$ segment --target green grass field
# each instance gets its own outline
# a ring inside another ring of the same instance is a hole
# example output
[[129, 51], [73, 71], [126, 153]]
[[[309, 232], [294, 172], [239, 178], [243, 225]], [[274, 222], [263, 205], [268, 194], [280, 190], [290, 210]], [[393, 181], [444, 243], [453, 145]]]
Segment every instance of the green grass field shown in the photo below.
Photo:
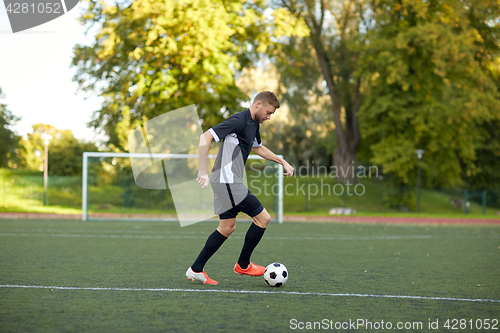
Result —
[[[277, 261], [286, 265], [289, 272], [289, 281], [281, 288], [268, 287], [262, 277], [237, 276], [231, 271], [240, 251], [248, 223], [237, 223], [237, 229], [205, 267], [211, 278], [220, 282], [218, 286], [199, 285], [185, 279], [184, 274], [217, 224], [206, 222], [182, 228], [175, 222], [91, 222], [52, 220], [0, 220], [0, 332], [13, 332], [281, 332], [290, 331], [290, 320], [295, 319], [299, 322], [319, 322], [326, 319], [338, 322], [361, 319], [373, 322], [422, 322], [422, 328], [410, 328], [408, 332], [449, 332], [444, 326], [447, 319], [473, 319], [473, 325], [480, 319], [500, 319], [500, 226], [482, 225], [413, 225], [317, 223], [299, 223], [271, 224], [252, 257], [253, 262], [264, 265]], [[74, 287], [79, 289], [14, 288], [7, 285]], [[377, 295], [434, 297], [438, 299], [375, 297]], [[434, 322], [439, 319], [439, 330], [428, 330], [429, 319]], [[126, 290], [84, 289], [80, 288], [122, 288]], [[496, 302], [472, 301], [478, 299], [496, 300]], [[468, 327], [462, 331], [476, 332]]]

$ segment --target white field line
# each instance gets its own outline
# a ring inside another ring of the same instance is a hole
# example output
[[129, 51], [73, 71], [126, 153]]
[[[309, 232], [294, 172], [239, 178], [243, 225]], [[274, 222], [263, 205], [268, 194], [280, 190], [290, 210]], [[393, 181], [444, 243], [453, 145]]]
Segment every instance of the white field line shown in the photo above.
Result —
[[500, 300], [488, 299], [474, 299], [460, 298], [438, 297], [417, 296], [397, 295], [362, 294], [334, 293], [295, 292], [289, 291], [269, 291], [247, 290], [236, 290], [214, 289], [185, 289], [163, 288], [135, 288], [91, 287], [70, 287], [52, 286], [18, 285], [0, 285], [0, 288], [13, 288], [36, 289], [74, 290], [107, 291], [138, 291], [161, 292], [190, 292], [213, 293], [225, 293], [248, 294], [273, 294], [296, 295], [328, 296], [339, 297], [353, 297], [376, 298], [416, 299], [425, 300], [461, 301], [472, 302], [485, 302], [500, 303]]
[[[197, 236], [169, 235], [165, 236], [161, 235], [154, 236], [144, 235], [140, 236], [132, 235], [103, 235], [81, 234], [62, 234], [24, 233], [0, 233], [0, 236], [10, 236], [14, 237], [18, 236], [23, 237], [49, 237], [84, 238], [109, 238], [144, 239], [206, 239], [209, 235]], [[412, 236], [369, 236], [363, 237], [349, 236], [327, 237], [274, 237], [272, 236], [264, 238], [267, 240], [388, 240], [411, 239], [423, 239], [434, 238], [430, 235], [416, 235]], [[232, 236], [233, 239], [243, 239], [245, 236]]]

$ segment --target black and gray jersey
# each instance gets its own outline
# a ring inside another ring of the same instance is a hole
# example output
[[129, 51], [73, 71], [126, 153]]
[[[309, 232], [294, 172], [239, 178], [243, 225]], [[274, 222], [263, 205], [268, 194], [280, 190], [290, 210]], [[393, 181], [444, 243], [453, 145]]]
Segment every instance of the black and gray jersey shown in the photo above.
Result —
[[209, 180], [213, 183], [225, 183], [230, 184], [239, 183], [243, 183], [244, 166], [252, 148], [262, 146], [259, 130], [260, 125], [258, 121], [252, 119], [249, 108], [234, 115], [218, 125], [208, 130], [216, 142], [224, 140], [218, 154]]

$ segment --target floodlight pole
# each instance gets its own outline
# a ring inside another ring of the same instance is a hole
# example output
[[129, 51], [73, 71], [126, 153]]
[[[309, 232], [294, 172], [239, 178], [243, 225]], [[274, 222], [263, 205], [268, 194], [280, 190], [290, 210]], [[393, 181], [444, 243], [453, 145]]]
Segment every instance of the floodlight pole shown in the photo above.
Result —
[[416, 211], [419, 212], [420, 212], [420, 198], [421, 178], [421, 163], [422, 155], [426, 152], [423, 150], [419, 149], [414, 152], [417, 154], [418, 158], [418, 176], [417, 195], [417, 207]]
[[48, 205], [47, 189], [48, 185], [48, 146], [49, 142], [52, 138], [51, 134], [45, 133], [42, 135], [42, 139], [44, 139], [44, 201], [44, 205]]

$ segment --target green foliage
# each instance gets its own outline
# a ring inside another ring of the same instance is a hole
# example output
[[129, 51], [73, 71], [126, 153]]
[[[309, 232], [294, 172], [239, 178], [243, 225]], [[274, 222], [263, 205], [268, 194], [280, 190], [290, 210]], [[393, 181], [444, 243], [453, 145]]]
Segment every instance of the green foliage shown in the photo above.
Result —
[[398, 188], [390, 188], [384, 191], [383, 198], [383, 202], [386, 208], [402, 209], [406, 208], [409, 211], [415, 211], [416, 207], [416, 197], [415, 192], [409, 189], [404, 187]]
[[[273, 58], [277, 69], [280, 74], [281, 92], [282, 100], [287, 103], [289, 110], [288, 125], [278, 132], [282, 136], [275, 142], [282, 142], [286, 153], [296, 161], [296, 166], [304, 165], [307, 160], [317, 160], [321, 158], [314, 151], [320, 138], [326, 138], [328, 153], [332, 154], [335, 139], [332, 133], [335, 127], [331, 110], [331, 102], [325, 94], [321, 69], [316, 58], [310, 55], [315, 52], [308, 37], [292, 37], [286, 41], [282, 47], [284, 52]], [[325, 156], [327, 160], [325, 164], [330, 164], [331, 159]]]
[[[335, 142], [332, 138], [331, 133], [335, 127], [333, 123], [332, 114], [327, 110], [329, 106], [328, 96], [319, 97], [312, 92], [302, 95], [295, 91], [289, 94], [286, 88], [290, 76], [277, 69], [273, 63], [269, 63], [264, 69], [257, 68], [245, 70], [236, 82], [238, 87], [248, 95], [253, 95], [256, 91], [269, 90], [276, 91], [282, 105], [271, 118], [271, 120], [261, 125], [261, 135], [264, 145], [276, 153], [284, 155], [287, 161], [297, 168], [304, 165], [331, 166], [331, 155], [333, 151]], [[287, 70], [287, 65], [282, 67], [283, 71]], [[304, 75], [304, 81], [311, 77]], [[298, 58], [298, 66], [302, 66]], [[296, 98], [297, 104], [292, 103]], [[313, 60], [307, 59], [310, 64]], [[302, 80], [297, 80], [298, 85]], [[295, 66], [288, 66], [289, 69]], [[286, 49], [286, 44], [282, 45]]]
[[[327, 126], [328, 135], [319, 134], [323, 148], [321, 154], [330, 154], [321, 158], [344, 168], [354, 159], [359, 141], [359, 133], [356, 115], [361, 97], [356, 73], [359, 50], [350, 47], [351, 44], [359, 43], [363, 28], [362, 22], [367, 8], [364, 1], [353, 0], [340, 2], [330, 1], [309, 1], [293, 0], [291, 1], [275, 1], [276, 6], [283, 6], [303, 17], [310, 31], [307, 36], [294, 36], [282, 41], [284, 51], [273, 58], [280, 73], [284, 87], [283, 98], [289, 105], [294, 118], [307, 118], [311, 108], [321, 107], [325, 122], [330, 122], [332, 126]], [[318, 132], [313, 123], [299, 121], [300, 126], [314, 133]], [[335, 149], [336, 156], [332, 162], [331, 155]], [[307, 146], [311, 149], [315, 146], [307, 142]]]
[[[9, 160], [15, 156], [16, 147], [17, 148], [19, 139], [9, 127], [15, 124], [15, 123], [21, 119], [13, 115], [11, 111], [7, 109], [7, 105], [0, 103], [0, 163], [0, 167], [7, 167], [9, 164]], [[2, 89], [0, 87], [0, 99], [5, 97], [2, 93]]]
[[500, 120], [492, 121], [482, 125], [487, 133], [489, 140], [487, 140], [477, 152], [477, 164], [479, 169], [477, 174], [468, 174], [464, 171], [463, 176], [465, 180], [471, 187], [479, 189], [479, 188], [494, 187], [500, 188], [500, 174], [498, 171], [500, 168]]
[[[360, 111], [360, 123], [364, 140], [370, 145], [372, 163], [383, 166], [384, 173], [391, 173], [403, 183], [415, 183], [417, 166], [416, 149], [425, 149], [422, 163], [424, 179], [428, 184], [447, 186], [461, 184], [463, 180], [462, 173], [473, 175], [479, 171], [477, 151], [486, 147], [493, 138], [485, 129], [489, 123], [500, 120], [500, 101], [497, 85], [491, 71], [484, 70], [497, 60], [486, 60], [499, 49], [486, 43], [497, 37], [486, 29], [477, 31], [467, 18], [474, 12], [475, 2], [461, 8], [458, 2], [450, 1], [436, 2], [394, 1], [373, 1], [372, 6], [377, 24], [367, 35], [363, 55], [360, 60], [360, 72], [367, 76], [369, 92]], [[490, 3], [490, 13], [498, 13], [498, 4]], [[498, 21], [490, 15], [490, 23], [498, 30]]]
[[154, 190], [142, 188], [136, 185], [129, 158], [94, 158], [89, 158], [89, 170], [88, 179], [89, 189], [88, 202], [89, 206], [98, 208], [104, 204], [112, 207], [132, 209], [163, 210], [169, 209], [175, 212], [175, 208], [169, 189], [165, 190]]
[[290, 163], [296, 168], [307, 165], [315, 167], [322, 166], [330, 167], [332, 163], [331, 154], [333, 153], [335, 142], [331, 135], [334, 128], [331, 113], [325, 111], [322, 107], [322, 102], [309, 101], [308, 108], [309, 112], [300, 114], [291, 108], [288, 113], [290, 121], [277, 121], [273, 122], [272, 126], [267, 127], [263, 136], [265, 145], [278, 154], [283, 154]]
[[[275, 20], [269, 20], [264, 14], [264, 2], [260, 0], [251, 2], [198, 0], [166, 1], [139, 0], [131, 3], [112, 5], [102, 2], [90, 1], [86, 11], [81, 18], [82, 24], [99, 25], [93, 46], [76, 45], [73, 64], [78, 69], [75, 79], [84, 91], [92, 91], [104, 97], [102, 109], [95, 113], [91, 126], [102, 128], [109, 137], [109, 143], [121, 150], [127, 150], [127, 138], [131, 129], [144, 122], [166, 112], [192, 104], [197, 104], [199, 114], [203, 118], [205, 127], [210, 127], [224, 120], [222, 110], [228, 110], [230, 114], [240, 110], [240, 103], [249, 98], [235, 86], [234, 79], [236, 72], [256, 59], [256, 54], [265, 51], [272, 42], [271, 38], [294, 32], [299, 24], [296, 18], [286, 16], [286, 11], [277, 10]], [[267, 31], [270, 26], [274, 26], [275, 36]]]
[[53, 138], [49, 143], [49, 175], [54, 176], [80, 176], [82, 173], [82, 160], [83, 152], [94, 152], [98, 150], [94, 143], [80, 141], [75, 138], [70, 130], [59, 130], [53, 126], [45, 124], [35, 124], [33, 127], [33, 133], [28, 134], [28, 140], [21, 139], [18, 155], [21, 164], [20, 167], [29, 170], [33, 170], [42, 171], [44, 160], [44, 141], [41, 136], [45, 133], [51, 134]]
[[98, 150], [94, 143], [80, 141], [74, 138], [69, 130], [59, 132], [63, 134], [49, 145], [49, 175], [68, 176], [82, 176], [82, 157], [84, 152], [96, 152]]

